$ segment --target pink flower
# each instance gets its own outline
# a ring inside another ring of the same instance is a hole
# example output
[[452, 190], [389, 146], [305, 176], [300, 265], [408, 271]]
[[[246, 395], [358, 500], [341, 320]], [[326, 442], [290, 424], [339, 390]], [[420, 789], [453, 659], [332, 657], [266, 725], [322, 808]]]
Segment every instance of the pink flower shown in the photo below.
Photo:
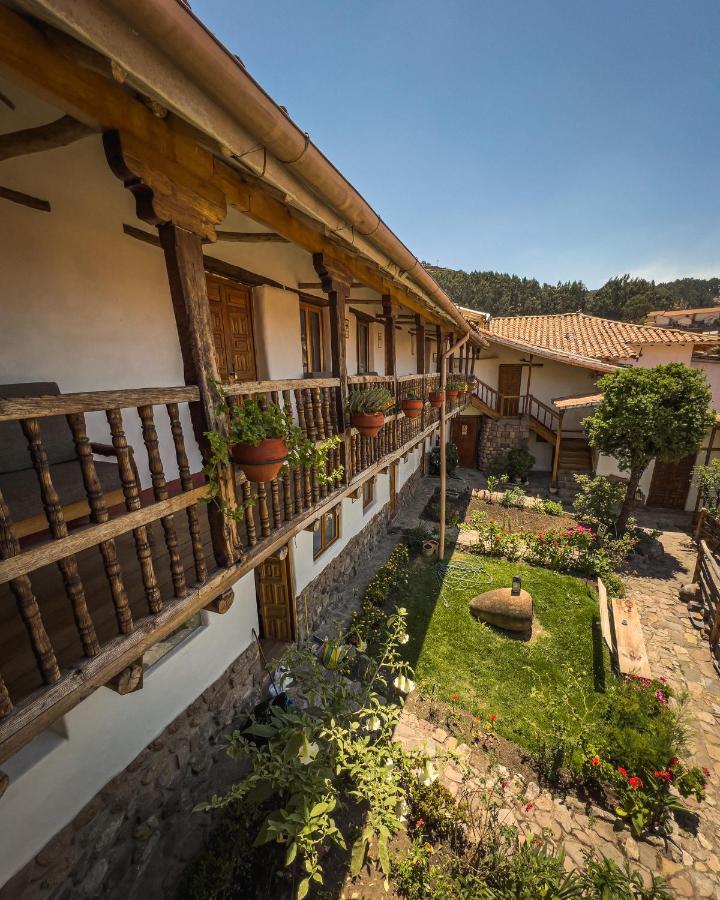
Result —
[[533, 808], [533, 804], [530, 802], [525, 805], [524, 809], [526, 813], [527, 813], [531, 812]]

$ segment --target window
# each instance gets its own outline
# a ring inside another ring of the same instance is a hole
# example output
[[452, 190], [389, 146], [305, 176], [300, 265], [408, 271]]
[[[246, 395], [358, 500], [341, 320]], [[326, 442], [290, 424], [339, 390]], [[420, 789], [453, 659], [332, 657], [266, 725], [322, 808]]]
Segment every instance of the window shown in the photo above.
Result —
[[314, 523], [313, 530], [313, 558], [316, 559], [336, 541], [340, 535], [340, 507], [338, 506], [322, 516]]
[[319, 372], [323, 371], [323, 333], [322, 310], [309, 304], [301, 303], [300, 308], [301, 342], [303, 366], [304, 373]]
[[357, 374], [361, 375], [369, 373], [369, 344], [370, 346], [369, 326], [368, 322], [357, 319]]
[[363, 510], [367, 509], [374, 501], [375, 497], [375, 479], [372, 478], [363, 483]]

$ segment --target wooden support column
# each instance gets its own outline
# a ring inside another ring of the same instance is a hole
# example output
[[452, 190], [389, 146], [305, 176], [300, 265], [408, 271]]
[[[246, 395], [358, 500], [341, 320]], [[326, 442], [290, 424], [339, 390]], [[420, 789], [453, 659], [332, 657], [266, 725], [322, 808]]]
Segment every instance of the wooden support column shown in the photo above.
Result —
[[442, 356], [443, 348], [442, 331], [440, 325], [436, 325], [435, 331], [436, 337], [436, 372], [441, 373], [442, 371]]
[[425, 326], [423, 318], [419, 314], [415, 314], [415, 321], [416, 361], [416, 372], [421, 375], [426, 373], [425, 358]]
[[[226, 216], [225, 196], [214, 186], [201, 181], [131, 136], [111, 130], [103, 135], [105, 153], [112, 171], [134, 195], [139, 218], [158, 227], [160, 240], [164, 253], [183, 362], [185, 383], [198, 386], [201, 401], [189, 404], [194, 434], [205, 461], [209, 455], [209, 445], [204, 433], [210, 431], [221, 431], [226, 425], [217, 411], [219, 397], [215, 386], [219, 379], [212, 334], [203, 253], [203, 240], [215, 239], [215, 225]], [[236, 522], [214, 504], [209, 504], [208, 514], [215, 559], [220, 566], [230, 566], [240, 558], [240, 542]], [[220, 466], [218, 475], [222, 500], [227, 507], [235, 508], [237, 504], [233, 466]]]
[[314, 253], [313, 264], [321, 280], [322, 290], [327, 294], [329, 302], [329, 314], [332, 376], [340, 380], [340, 388], [336, 395], [336, 416], [338, 432], [344, 435], [344, 456], [345, 478], [348, 482], [352, 476], [351, 434], [347, 428], [345, 411], [348, 395], [348, 381], [346, 357], [345, 325], [346, 307], [353, 281], [352, 277], [342, 265], [331, 259], [325, 253]]
[[553, 457], [551, 483], [551, 487], [557, 487], [558, 470], [561, 446], [561, 439], [564, 411], [561, 411], [559, 416], [558, 427]]
[[395, 325], [399, 309], [399, 305], [394, 301], [390, 295], [384, 294], [382, 297], [382, 302], [384, 322], [385, 346], [385, 376], [397, 376], [396, 355]]

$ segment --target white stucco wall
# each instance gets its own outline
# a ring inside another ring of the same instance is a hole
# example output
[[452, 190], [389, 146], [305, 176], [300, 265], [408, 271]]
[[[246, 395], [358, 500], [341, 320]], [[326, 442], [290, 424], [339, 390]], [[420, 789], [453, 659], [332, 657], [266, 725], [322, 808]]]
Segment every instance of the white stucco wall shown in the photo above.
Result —
[[302, 378], [303, 374], [300, 322], [300, 302], [297, 294], [268, 286], [263, 286], [253, 289], [253, 313], [258, 376], [259, 380]]
[[53, 834], [63, 827], [117, 774], [125, 769], [128, 764], [207, 688], [217, 680], [251, 641], [251, 628], [258, 628], [254, 576], [252, 571], [234, 585], [235, 602], [224, 616], [204, 614], [206, 624], [191, 635], [146, 672], [142, 690], [122, 697], [108, 688], [100, 688], [64, 717], [61, 723], [43, 733], [2, 765], [9, 777], [9, 785], [0, 804], [0, 886], [11, 877], [40, 850]]
[[690, 366], [695, 369], [698, 369], [703, 372], [712, 392], [712, 406], [714, 410], [720, 411], [720, 360], [704, 359], [691, 359]]

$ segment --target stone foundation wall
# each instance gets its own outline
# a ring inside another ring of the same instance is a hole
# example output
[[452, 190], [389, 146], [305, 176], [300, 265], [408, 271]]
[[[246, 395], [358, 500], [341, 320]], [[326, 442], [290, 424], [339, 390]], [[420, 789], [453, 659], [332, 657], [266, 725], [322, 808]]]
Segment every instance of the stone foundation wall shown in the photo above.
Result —
[[[311, 633], [322, 626], [328, 631], [332, 631], [332, 625], [340, 626], [348, 619], [353, 610], [347, 602], [345, 609], [337, 602], [347, 584], [359, 578], [357, 596], [358, 601], [362, 589], [375, 572], [368, 571], [367, 560], [390, 525], [390, 509], [387, 503], [360, 533], [351, 539], [343, 550], [303, 591], [298, 603], [298, 616], [304, 616], [304, 600], [307, 600], [308, 618]], [[397, 513], [401, 510], [411, 499], [422, 477], [420, 467], [408, 479], [397, 495]]]
[[[201, 850], [218, 816], [192, 812], [194, 805], [228, 789], [241, 773], [238, 763], [229, 759], [224, 751], [224, 735], [232, 730], [233, 723], [256, 704], [267, 691], [267, 679], [254, 643], [122, 772], [116, 776], [18, 873], [0, 889], [0, 900], [79, 900], [101, 897], [123, 900], [168, 900], [175, 897], [179, 880], [188, 862]], [[367, 558], [388, 528], [390, 512], [388, 503], [306, 589], [313, 630], [338, 613], [336, 599], [351, 578], [363, 584], [372, 577]], [[418, 468], [398, 493], [398, 512], [411, 498], [422, 476]]]
[[47, 898], [62, 900], [103, 897], [151, 900], [174, 897], [179, 879], [188, 861], [201, 849], [216, 817], [191, 811], [196, 804], [228, 788], [239, 775], [238, 764], [228, 759], [223, 749], [223, 739], [233, 721], [258, 702], [267, 686], [256, 645], [252, 645], [123, 771], [112, 779], [33, 859], [0, 890], [0, 900]]
[[478, 467], [482, 472], [491, 469], [497, 457], [502, 453], [518, 445], [527, 443], [529, 439], [529, 428], [526, 418], [506, 418], [495, 420], [485, 416], [479, 443], [478, 460]]
[[574, 478], [575, 473], [570, 470], [564, 470], [560, 469], [557, 474], [558, 495], [561, 500], [569, 502], [573, 501], [579, 492], [579, 488]]

